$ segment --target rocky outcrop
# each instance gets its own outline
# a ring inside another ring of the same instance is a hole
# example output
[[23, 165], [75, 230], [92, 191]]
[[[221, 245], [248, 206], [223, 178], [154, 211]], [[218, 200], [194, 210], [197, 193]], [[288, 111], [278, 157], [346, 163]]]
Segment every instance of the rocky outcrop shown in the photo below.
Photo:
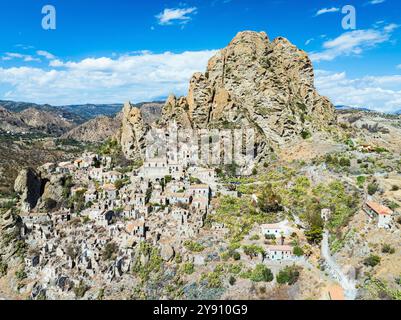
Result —
[[189, 116], [188, 112], [189, 108], [187, 100], [184, 96], [178, 99], [174, 95], [170, 95], [167, 100], [163, 109], [162, 112], [161, 124], [166, 126], [171, 120], [175, 120], [179, 128], [185, 127], [183, 128], [188, 128], [192, 126]]
[[149, 127], [143, 120], [141, 110], [135, 107], [129, 102], [124, 105], [122, 113], [122, 123], [120, 135], [119, 139], [122, 150], [124, 154], [128, 159], [137, 160], [143, 159], [143, 154], [146, 147], [146, 142], [145, 140]]
[[20, 232], [23, 225], [21, 218], [17, 215], [11, 210], [9, 210], [0, 216], [0, 261], [8, 263], [10, 258], [14, 255], [15, 251], [15, 243], [19, 240], [20, 236]]
[[292, 44], [286, 39], [280, 37], [271, 42], [265, 33], [250, 32], [240, 32], [226, 48], [222, 50], [210, 59], [205, 74], [197, 73], [192, 77], [187, 97], [177, 98], [173, 96], [169, 97], [164, 108], [161, 122], [162, 126], [174, 119], [180, 127], [205, 128], [225, 128], [244, 127], [255, 128], [257, 132], [257, 141], [263, 147], [279, 148], [295, 138], [301, 138], [305, 131], [312, 133], [319, 130], [325, 130], [332, 124], [336, 123], [335, 109], [328, 99], [319, 95], [314, 86], [314, 73], [312, 64], [306, 53]]
[[161, 249], [160, 254], [162, 259], [167, 262], [171, 261], [174, 257], [175, 253], [174, 249], [171, 245], [165, 244], [164, 243], [161, 247]]
[[30, 168], [21, 170], [15, 182], [14, 187], [15, 192], [19, 193], [21, 204], [21, 211], [26, 213], [30, 211], [35, 208], [41, 196], [42, 182], [40, 177], [35, 170]]
[[97, 143], [102, 142], [117, 135], [121, 125], [121, 123], [118, 119], [105, 116], [99, 116], [73, 129], [62, 136], [61, 138], [66, 139], [72, 139], [77, 141], [88, 142], [92, 142]]

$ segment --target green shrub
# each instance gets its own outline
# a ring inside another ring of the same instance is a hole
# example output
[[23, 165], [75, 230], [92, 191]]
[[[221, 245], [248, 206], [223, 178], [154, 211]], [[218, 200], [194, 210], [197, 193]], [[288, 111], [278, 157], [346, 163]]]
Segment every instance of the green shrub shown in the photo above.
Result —
[[241, 256], [239, 252], [235, 251], [233, 251], [231, 255], [234, 260], [237, 261], [241, 259]]
[[304, 255], [304, 252], [302, 248], [298, 246], [295, 246], [293, 250], [294, 255], [298, 257], [300, 257]]
[[85, 294], [90, 288], [90, 287], [86, 285], [83, 281], [80, 281], [79, 285], [78, 286], [74, 286], [73, 291], [77, 299], [79, 299], [83, 298]]
[[268, 240], [276, 240], [276, 236], [273, 234], [265, 234], [265, 239]]
[[314, 226], [305, 231], [305, 235], [309, 243], [318, 244], [322, 241], [323, 237], [323, 228], [319, 226]]
[[7, 273], [8, 267], [7, 263], [5, 263], [0, 257], [0, 278], [6, 275]]
[[274, 277], [270, 269], [268, 268], [263, 264], [258, 264], [252, 272], [249, 279], [255, 282], [271, 282], [274, 278]]
[[363, 188], [364, 185], [366, 181], [366, 177], [362, 176], [358, 176], [357, 179], [357, 184], [359, 188]]
[[116, 243], [112, 242], [108, 242], [110, 243], [107, 243], [104, 249], [102, 254], [103, 260], [112, 260], [116, 255], [118, 251], [118, 247]]
[[383, 244], [382, 249], [382, 253], [393, 254], [395, 253], [395, 248], [392, 247], [388, 244]]
[[260, 254], [264, 255], [265, 253], [264, 249], [258, 246], [254, 245], [244, 245], [243, 247], [244, 253], [252, 259], [252, 258], [256, 257]]
[[373, 195], [379, 190], [379, 185], [378, 187], [377, 183], [370, 183], [368, 186], [368, 194], [372, 196]]
[[311, 138], [312, 134], [307, 130], [303, 130], [301, 133], [302, 138], [305, 140]]
[[235, 277], [234, 276], [230, 276], [229, 280], [229, 284], [232, 286], [235, 285], [236, 281]]
[[194, 264], [189, 262], [185, 263], [182, 267], [182, 271], [186, 274], [191, 275], [195, 271]]
[[286, 284], [291, 285], [295, 284], [298, 280], [300, 275], [299, 268], [295, 266], [288, 266], [279, 272], [279, 273], [276, 277], [277, 282], [280, 284]]
[[193, 241], [189, 241], [189, 240], [184, 242], [184, 245], [186, 249], [192, 252], [194, 252], [198, 253], [204, 251], [205, 247], [201, 244]]
[[380, 263], [381, 259], [379, 256], [375, 255], [371, 255], [365, 259], [363, 263], [366, 266], [374, 267], [378, 265]]
[[21, 281], [27, 278], [27, 272], [26, 274], [25, 269], [20, 269], [22, 270], [19, 270], [15, 272], [15, 276], [17, 279], [17, 280]]

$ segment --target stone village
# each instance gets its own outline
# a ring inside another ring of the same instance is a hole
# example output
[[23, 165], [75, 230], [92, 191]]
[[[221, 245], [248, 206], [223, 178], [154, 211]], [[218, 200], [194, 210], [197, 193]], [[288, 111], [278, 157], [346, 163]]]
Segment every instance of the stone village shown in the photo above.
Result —
[[[160, 248], [160, 257], [167, 263], [171, 261], [178, 255], [195, 265], [204, 266], [207, 260], [200, 254], [193, 254], [185, 248], [185, 243], [197, 238], [209, 213], [213, 212], [213, 199], [217, 194], [241, 197], [239, 192], [230, 190], [220, 183], [214, 168], [197, 166], [196, 162], [187, 149], [178, 146], [178, 153], [167, 153], [165, 157], [157, 157], [145, 160], [141, 166], [128, 172], [114, 165], [111, 157], [88, 152], [74, 161], [55, 164], [51, 163], [46, 164], [39, 169], [45, 176], [56, 176], [69, 177], [70, 181], [69, 197], [83, 202], [80, 210], [63, 207], [51, 213], [38, 212], [41, 203], [34, 209], [27, 202], [23, 206], [21, 236], [29, 246], [30, 250], [25, 258], [25, 269], [29, 278], [38, 280], [32, 289], [32, 299], [44, 294], [51, 298], [73, 298], [71, 288], [85, 282], [96, 280], [108, 284], [128, 276], [136, 260], [135, 249], [142, 243], [149, 243]], [[261, 225], [259, 232], [264, 239], [282, 239], [265, 247], [265, 254], [261, 255], [259, 261], [270, 265], [286, 263], [308, 263], [294, 255], [293, 246], [287, 240], [292, 233], [296, 232], [296, 226], [288, 221], [283, 221], [278, 223]], [[365, 206], [370, 218], [378, 217], [378, 227], [387, 228], [391, 225], [391, 210], [369, 200]], [[107, 264], [102, 258], [105, 248], [112, 243], [115, 254], [112, 264]], [[211, 229], [218, 233], [228, 232], [224, 225], [214, 224]], [[327, 209], [322, 211], [322, 219], [328, 220], [331, 211]], [[142, 255], [139, 259], [145, 260], [150, 258]], [[86, 223], [78, 223], [82, 217]]]

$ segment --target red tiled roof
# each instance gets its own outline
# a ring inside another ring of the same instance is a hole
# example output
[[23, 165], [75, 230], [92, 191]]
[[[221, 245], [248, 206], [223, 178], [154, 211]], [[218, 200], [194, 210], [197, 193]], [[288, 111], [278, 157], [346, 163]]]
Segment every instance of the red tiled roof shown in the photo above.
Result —
[[329, 288], [329, 295], [331, 300], [338, 301], [345, 300], [344, 291], [342, 287], [336, 285]]
[[392, 215], [393, 213], [393, 211], [389, 208], [372, 201], [370, 201], [366, 203], [367, 206], [378, 214], [381, 215]]

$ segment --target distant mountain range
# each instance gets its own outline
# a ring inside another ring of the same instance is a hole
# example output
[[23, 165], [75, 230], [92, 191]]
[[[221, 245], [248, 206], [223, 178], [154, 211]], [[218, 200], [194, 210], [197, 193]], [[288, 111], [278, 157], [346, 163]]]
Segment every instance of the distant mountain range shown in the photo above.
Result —
[[[123, 104], [94, 104], [55, 106], [46, 104], [42, 105], [24, 102], [4, 101], [0, 101], [0, 131], [12, 133], [41, 133], [54, 136], [59, 136], [80, 141], [98, 142], [112, 136], [117, 130], [121, 123], [120, 117]], [[144, 121], [150, 124], [161, 118], [161, 112], [164, 102], [144, 102], [135, 105], [135, 107], [142, 109]]]
[[[337, 105], [339, 106], [335, 106], [337, 110], [356, 110], [370, 112], [377, 112], [377, 111], [369, 109], [370, 108], [358, 107], [354, 107], [343, 105]], [[401, 115], [401, 108], [400, 110], [389, 113], [390, 114]]]
[[[27, 109], [35, 109], [43, 111], [47, 111], [56, 114], [62, 118], [67, 120], [76, 124], [81, 124], [99, 116], [115, 117], [123, 108], [123, 103], [107, 104], [90, 104], [74, 105], [54, 106], [47, 104], [38, 104], [26, 102], [20, 102], [0, 100], [0, 106], [12, 112], [17, 113], [21, 112]], [[165, 103], [163, 101], [157, 101], [153, 102], [144, 102], [134, 105], [139, 108], [145, 105], [148, 107], [150, 105], [158, 106]]]
[[38, 104], [25, 102], [5, 101], [0, 101], [0, 105], [6, 109], [12, 112], [20, 112], [25, 110], [34, 108], [38, 110], [47, 111], [57, 114], [63, 118], [77, 124], [80, 124], [101, 115], [110, 116], [114, 117], [117, 113], [121, 111], [123, 104], [92, 104], [76, 105], [54, 106], [47, 104], [42, 105]]

